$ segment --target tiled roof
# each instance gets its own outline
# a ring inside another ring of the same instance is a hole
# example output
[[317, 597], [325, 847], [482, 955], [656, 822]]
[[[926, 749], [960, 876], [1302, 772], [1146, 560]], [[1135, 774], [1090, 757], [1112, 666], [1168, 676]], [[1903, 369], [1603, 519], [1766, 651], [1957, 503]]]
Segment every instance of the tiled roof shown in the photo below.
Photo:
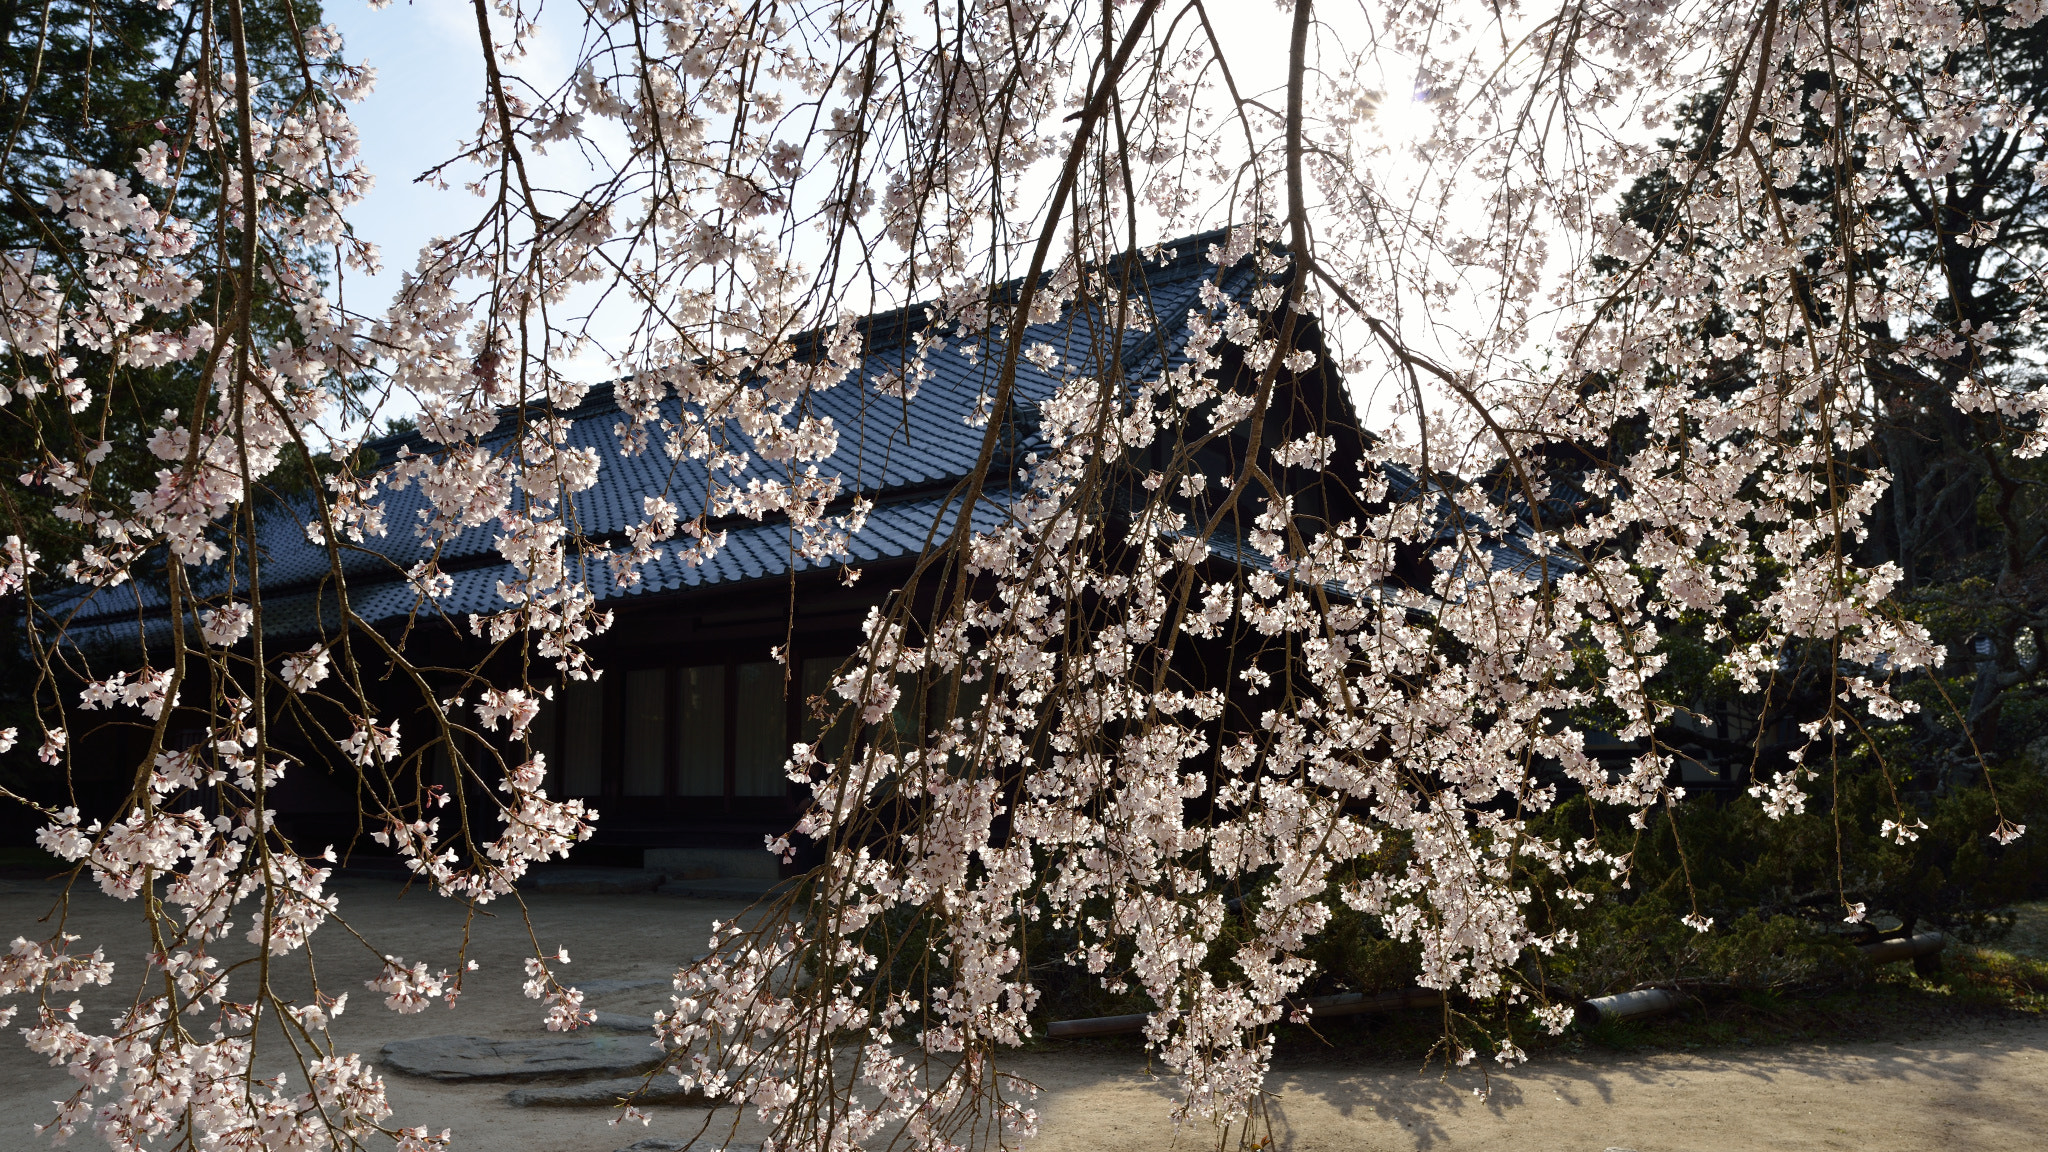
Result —
[[[810, 412], [831, 419], [840, 433], [838, 451], [817, 465], [822, 474], [841, 476], [844, 491], [870, 498], [877, 505], [849, 546], [848, 564], [916, 556], [932, 533], [950, 530], [960, 497], [947, 493], [972, 471], [985, 435], [968, 421], [980, 401], [994, 392], [1000, 357], [967, 355], [958, 339], [928, 357], [930, 375], [909, 402], [880, 393], [875, 381], [900, 356], [923, 306], [869, 318], [868, 365], [854, 377], [809, 398]], [[388, 531], [342, 554], [353, 611], [369, 622], [443, 614], [458, 618], [503, 607], [496, 588], [513, 573], [497, 556], [495, 524], [468, 529], [442, 546], [439, 566], [455, 583], [447, 597], [428, 601], [404, 577], [429, 551], [413, 531], [428, 504], [416, 485], [378, 494]], [[570, 445], [595, 449], [601, 464], [596, 485], [574, 497], [576, 524], [587, 537], [611, 539], [643, 518], [642, 497], [664, 493], [687, 513], [703, 504], [708, 477], [704, 461], [673, 461], [656, 445], [638, 455], [623, 455], [614, 428], [624, 420], [611, 385], [603, 385], [570, 412]], [[1148, 376], [1185, 361], [1186, 315], [1200, 311], [1199, 286], [1219, 276], [1206, 251], [1224, 235], [1215, 231], [1162, 245], [1162, 259], [1136, 262], [1134, 298], [1150, 298], [1157, 328], [1127, 331], [1115, 354], [1128, 376]], [[258, 518], [266, 633], [285, 635], [314, 631], [323, 612], [331, 622], [335, 611], [327, 553], [304, 536], [304, 503], [274, 502]], [[805, 568], [781, 523], [734, 520], [724, 550], [700, 568], [679, 561], [680, 542], [667, 545], [636, 588], [620, 588], [604, 570], [590, 573], [599, 601], [774, 577]], [[93, 591], [54, 611], [77, 642], [94, 633], [134, 635], [135, 621], [162, 613], [167, 603], [159, 589], [133, 584]], [[1026, 345], [1044, 343], [1059, 351], [1066, 371], [1099, 376], [1104, 365], [1096, 350], [1106, 327], [1094, 308], [1070, 308], [1060, 320], [1027, 329]], [[1053, 392], [1057, 378], [1027, 361], [1019, 364], [1013, 396], [1024, 413]], [[993, 477], [974, 518], [977, 527], [992, 528], [1005, 516], [1012, 495]], [[1223, 292], [1245, 300], [1256, 282], [1255, 261], [1244, 260], [1220, 273]], [[372, 444], [388, 460], [402, 448], [426, 452], [431, 446], [415, 435]], [[483, 445], [502, 452], [512, 432], [509, 421]], [[660, 404], [664, 418], [676, 420], [680, 401], [671, 396]], [[740, 479], [771, 475], [758, 460]], [[208, 574], [225, 581], [227, 564]]]
[[[1555, 581], [1582, 568], [1577, 562], [1560, 554], [1538, 557], [1525, 530], [1519, 528], [1505, 533], [1495, 533], [1477, 543], [1493, 572], [1509, 572], [1533, 581]], [[1260, 571], [1279, 577], [1284, 584], [1295, 585], [1299, 576], [1277, 569], [1272, 559], [1251, 546], [1248, 541], [1225, 529], [1205, 540], [1207, 555], [1234, 567]], [[1328, 594], [1351, 601], [1374, 600], [1384, 591], [1384, 587], [1359, 587], [1343, 581], [1329, 580], [1321, 585]], [[1453, 569], [1452, 596], [1460, 595], [1456, 590], [1473, 588], [1484, 578], [1474, 575], [1462, 559]], [[1444, 526], [1437, 537], [1439, 542], [1450, 543], [1456, 539], [1455, 530]]]

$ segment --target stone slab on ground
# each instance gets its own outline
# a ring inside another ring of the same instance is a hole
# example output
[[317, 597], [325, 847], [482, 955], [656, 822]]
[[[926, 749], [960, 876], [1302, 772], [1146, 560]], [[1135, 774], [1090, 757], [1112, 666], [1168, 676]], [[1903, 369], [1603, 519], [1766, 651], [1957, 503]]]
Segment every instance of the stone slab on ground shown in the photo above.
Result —
[[554, 1084], [533, 1086], [513, 1090], [506, 1095], [506, 1101], [516, 1107], [607, 1107], [617, 1104], [621, 1098], [630, 1098], [637, 1104], [711, 1106], [700, 1091], [683, 1089], [672, 1076], [660, 1076], [649, 1082], [643, 1077], [616, 1078], [558, 1085]]
[[646, 1072], [659, 1064], [664, 1054], [647, 1040], [636, 1036], [587, 1035], [582, 1033], [525, 1038], [495, 1038], [443, 1035], [393, 1041], [382, 1048], [382, 1062], [394, 1071], [440, 1081], [518, 1081], [560, 1076], [623, 1076]]
[[[693, 1152], [711, 1152], [720, 1144], [715, 1140], [699, 1140], [694, 1144], [685, 1140], [663, 1140], [657, 1136], [650, 1136], [645, 1140], [626, 1146], [617, 1152]], [[727, 1144], [724, 1152], [760, 1152], [761, 1144]]]

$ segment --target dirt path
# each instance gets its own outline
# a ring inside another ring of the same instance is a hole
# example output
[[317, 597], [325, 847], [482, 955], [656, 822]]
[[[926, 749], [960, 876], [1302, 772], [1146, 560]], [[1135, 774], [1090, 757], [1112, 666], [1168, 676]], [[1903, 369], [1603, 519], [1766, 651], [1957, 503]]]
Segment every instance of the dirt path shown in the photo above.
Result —
[[[1274, 1129], [1280, 1147], [1298, 1152], [1472, 1150], [1699, 1152], [1758, 1149], [2007, 1150], [2041, 1146], [2048, 1124], [2048, 1024], [1988, 1025], [1911, 1042], [1707, 1054], [1547, 1057], [1494, 1079], [1488, 1096], [1474, 1097], [1477, 1076], [1445, 1083], [1408, 1066], [1285, 1063], [1275, 1077]], [[346, 1045], [372, 1055], [393, 1038], [453, 1033], [483, 1036], [540, 1035], [537, 1006], [518, 993], [526, 926], [506, 909], [466, 926], [481, 969], [470, 977], [458, 1006], [403, 1017], [385, 1010], [361, 983], [376, 970], [375, 954], [324, 930], [319, 962], [324, 987], [353, 993], [335, 1032]], [[1045, 1089], [1038, 1102], [1043, 1152], [1135, 1152], [1174, 1146], [1170, 1080], [1150, 1078], [1133, 1054], [1086, 1051], [1025, 1053], [1014, 1066]], [[738, 915], [740, 904], [649, 896], [549, 895], [528, 898], [541, 945], [568, 947], [577, 979], [658, 980], [681, 958], [703, 950], [712, 920]], [[458, 1152], [608, 1152], [649, 1136], [684, 1137], [708, 1119], [704, 1110], [658, 1107], [652, 1128], [614, 1129], [592, 1111], [512, 1108], [502, 1084], [449, 1085], [392, 1075], [389, 1084], [399, 1123], [453, 1128]], [[362, 882], [342, 888], [344, 914], [384, 951], [445, 965], [466, 931], [459, 909], [415, 893], [398, 900], [396, 885]], [[10, 1036], [0, 1040], [0, 1150], [45, 1147], [29, 1126], [46, 1118], [69, 1082]], [[75, 902], [70, 930], [107, 945], [125, 991], [138, 975], [143, 939], [135, 908], [92, 896]], [[34, 883], [0, 882], [0, 939], [43, 937], [53, 890]], [[592, 1002], [598, 1008], [642, 1014], [666, 1003], [663, 987], [622, 990]], [[1191, 1128], [1178, 1136], [1183, 1148], [1214, 1147], [1210, 1132]], [[90, 1013], [104, 1018], [116, 1001], [105, 995], [85, 998]], [[98, 1148], [98, 1139], [81, 1133], [72, 1147]], [[759, 1136], [743, 1118], [740, 1139]]]

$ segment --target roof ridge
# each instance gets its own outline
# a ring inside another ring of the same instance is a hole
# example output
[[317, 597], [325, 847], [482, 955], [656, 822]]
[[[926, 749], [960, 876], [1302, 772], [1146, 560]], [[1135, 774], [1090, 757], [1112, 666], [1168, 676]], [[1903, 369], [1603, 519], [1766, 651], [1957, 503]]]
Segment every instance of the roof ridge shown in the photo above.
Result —
[[[840, 477], [845, 490], [888, 507], [911, 507], [971, 469], [987, 432], [975, 422], [978, 400], [992, 392], [997, 367], [986, 355], [972, 360], [952, 341], [930, 359], [930, 375], [914, 399], [880, 395], [873, 387], [873, 364], [864, 362], [842, 387], [817, 394], [816, 411], [834, 420], [841, 433], [841, 446], [817, 466]], [[1064, 310], [1058, 320], [1027, 329], [1097, 366], [1146, 371], [1155, 363], [1174, 364], [1184, 353], [1187, 325], [1181, 305], [1197, 307], [1196, 282], [1220, 272], [1208, 258], [1211, 245], [1228, 237], [1228, 229], [1211, 229], [1119, 253], [1095, 264], [1097, 268], [1125, 268], [1153, 301], [1152, 329], [1135, 342], [1093, 342], [1074, 334], [1074, 325], [1102, 320], [1101, 301], [1090, 298]], [[585, 536], [604, 539], [641, 517], [641, 497], [658, 492], [702, 496], [707, 480], [702, 462], [670, 460], [653, 446], [629, 456], [623, 452], [603, 415], [616, 413], [616, 381], [592, 386], [575, 407], [554, 409], [543, 401], [525, 408], [573, 421], [569, 443], [598, 450], [603, 462], [597, 485], [572, 496], [575, 518]], [[375, 503], [385, 516], [385, 534], [373, 540], [343, 544], [343, 567], [355, 595], [382, 595], [381, 588], [405, 584], [402, 572], [431, 549], [419, 536], [416, 521], [427, 508], [421, 485], [381, 490]], [[311, 508], [310, 492], [285, 498], [258, 518], [266, 567], [279, 594], [326, 579], [326, 555], [307, 541], [301, 526]], [[492, 568], [492, 527], [479, 525], [462, 528], [434, 545], [448, 571]], [[1028, 362], [1019, 363], [1012, 397], [1019, 412], [1048, 395], [1060, 383], [1057, 375]], [[439, 446], [412, 429], [364, 441], [381, 456], [375, 471], [384, 474], [402, 449], [437, 455]], [[499, 408], [500, 422], [479, 442], [492, 451], [517, 434], [519, 404]], [[932, 302], [926, 301], [860, 319], [871, 328], [899, 327]], [[88, 608], [89, 618], [162, 609], [140, 584], [133, 594], [145, 604]], [[1241, 296], [1251, 264], [1237, 263], [1221, 271], [1225, 291]], [[755, 459], [747, 475], [779, 475], [784, 464]], [[667, 415], [680, 400], [669, 395], [661, 401]], [[1031, 438], [1023, 435], [1011, 450], [1023, 449]], [[1014, 290], [1022, 277], [996, 287]], [[999, 457], [999, 468], [1015, 465], [1008, 457]]]

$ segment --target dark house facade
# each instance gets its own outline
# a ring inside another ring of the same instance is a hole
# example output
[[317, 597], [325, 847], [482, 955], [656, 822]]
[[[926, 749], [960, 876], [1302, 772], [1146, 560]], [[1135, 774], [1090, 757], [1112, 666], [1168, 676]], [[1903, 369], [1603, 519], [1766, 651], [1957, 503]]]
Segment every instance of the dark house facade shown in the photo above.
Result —
[[[762, 837], [787, 831], [804, 800], [782, 774], [791, 743], [815, 733], [803, 705], [860, 643], [862, 622], [904, 578], [928, 544], [952, 531], [990, 419], [998, 424], [999, 453], [972, 516], [975, 529], [995, 529], [1008, 513], [1019, 468], [1037, 445], [1035, 408], [1067, 373], [1144, 378], [1183, 361], [1189, 312], [1215, 313], [1200, 297], [1205, 282], [1243, 303], [1270, 275], [1249, 258], [1218, 268], [1210, 253], [1228, 237], [1220, 231], [1181, 239], [1121, 261], [1127, 292], [1150, 316], [1119, 331], [1085, 305], [1027, 331], [1026, 343], [1056, 350], [1060, 377], [1030, 358], [1019, 364], [1009, 411], [989, 412], [1001, 360], [960, 339], [922, 356], [922, 381], [909, 399], [881, 387], [912, 356], [927, 313], [920, 305], [862, 320], [865, 363], [851, 378], [810, 398], [811, 412], [831, 418], [840, 435], [838, 451], [817, 466], [874, 506], [842, 555], [820, 564], [797, 557], [786, 523], [728, 517], [725, 545], [708, 563], [686, 564], [680, 540], [664, 546], [635, 586], [617, 583], [600, 560], [591, 560], [590, 586], [616, 623], [588, 645], [602, 677], [559, 684], [531, 728], [534, 745], [548, 756], [550, 795], [586, 798], [601, 812], [596, 836], [577, 859], [696, 875], [761, 876], [775, 871]], [[378, 494], [388, 531], [344, 552], [350, 609], [404, 647], [413, 664], [465, 668], [478, 657], [467, 619], [505, 608], [497, 588], [517, 575], [497, 552], [495, 526], [472, 527], [441, 547], [436, 565], [453, 583], [444, 596], [428, 597], [406, 573], [431, 555], [412, 530], [428, 506], [417, 485]], [[601, 385], [561, 416], [573, 421], [570, 446], [592, 448], [601, 462], [597, 484], [575, 496], [575, 521], [587, 541], [613, 543], [642, 518], [642, 498], [662, 494], [688, 512], [705, 506], [709, 476], [701, 460], [672, 460], [658, 448], [625, 456], [615, 429], [622, 417], [613, 385]], [[334, 633], [339, 611], [324, 549], [307, 542], [304, 507], [287, 499], [269, 505], [259, 518], [266, 644], [273, 657]], [[76, 650], [162, 648], [171, 626], [161, 590], [135, 582], [70, 597], [51, 612]], [[302, 842], [328, 841], [372, 852], [358, 820], [358, 781], [319, 768], [326, 754], [291, 772], [269, 795], [283, 826]], [[104, 812], [120, 804], [150, 733], [130, 715], [77, 734], [72, 783], [80, 807]], [[1317, 370], [1314, 380], [1291, 382], [1287, 402], [1305, 418], [1354, 423], [1340, 385]], [[382, 461], [437, 448], [410, 433], [371, 444]], [[443, 788], [455, 784], [447, 749], [435, 748], [419, 769]], [[431, 717], [400, 715], [409, 753], [436, 727]], [[661, 417], [676, 419], [678, 398], [660, 401]], [[509, 421], [487, 448], [506, 448]]]
[[[1228, 238], [1221, 232], [1184, 238], [1119, 262], [1125, 294], [1149, 313], [1142, 323], [1115, 327], [1085, 304], [1027, 331], [1026, 342], [1055, 350], [1061, 377], [1029, 358], [1019, 365], [1009, 410], [990, 413], [1000, 361], [961, 339], [923, 355], [920, 387], [907, 400], [879, 386], [899, 372], [927, 324], [921, 306], [863, 320], [865, 363], [853, 377], [809, 400], [840, 432], [839, 448], [818, 470], [841, 478], [846, 502], [860, 496], [874, 505], [842, 555], [820, 564], [797, 556], [786, 523], [728, 517], [724, 548], [698, 566], [684, 562], [682, 540], [665, 544], [636, 585], [621, 585], [593, 558], [589, 584], [615, 624], [588, 645], [602, 677], [559, 683], [531, 728], [532, 744], [548, 758], [550, 795], [587, 799], [600, 813], [595, 839], [576, 853], [578, 862], [649, 868], [689, 878], [769, 878], [789, 868], [762, 850], [764, 837], [787, 832], [806, 799], [783, 775], [791, 743], [818, 734], [805, 705], [861, 643], [863, 621], [902, 583], [929, 544], [952, 532], [990, 420], [997, 424], [997, 458], [971, 516], [976, 530], [996, 529], [1009, 513], [1021, 467], [1037, 446], [1035, 410], [1067, 373], [1147, 379], [1186, 361], [1189, 315], [1216, 315], [1203, 284], [1247, 305], [1274, 274], [1252, 258], [1218, 266], [1210, 251]], [[411, 531], [427, 507], [416, 485], [380, 494], [388, 530], [345, 553], [350, 608], [404, 648], [415, 666], [471, 667], [479, 654], [467, 620], [505, 607], [497, 589], [518, 576], [499, 554], [494, 526], [473, 527], [442, 546], [437, 563], [453, 587], [431, 598], [406, 573], [430, 554]], [[642, 517], [642, 498], [662, 494], [687, 511], [705, 506], [709, 477], [702, 461], [620, 452], [618, 396], [606, 384], [560, 415], [574, 422], [570, 445], [592, 449], [602, 463], [595, 486], [575, 496], [575, 520], [587, 541], [614, 544]], [[1337, 437], [1332, 466], [1291, 490], [1299, 516], [1341, 518], [1335, 499], [1356, 501], [1364, 434], [1343, 384], [1321, 355], [1316, 368], [1281, 380], [1260, 432], [1267, 449], [1312, 430]], [[285, 499], [260, 517], [266, 642], [273, 658], [334, 631], [337, 607], [325, 551], [307, 542], [302, 508]], [[326, 842], [374, 853], [358, 815], [361, 782], [344, 770], [323, 771], [333, 755], [309, 755], [269, 796], [283, 826], [304, 846]], [[162, 645], [170, 627], [161, 593], [131, 583], [75, 599], [62, 608], [68, 637], [76, 647]], [[105, 813], [126, 793], [150, 733], [130, 717], [85, 736], [73, 773], [80, 806]], [[1204, 449], [1204, 472], [1233, 475], [1250, 440], [1243, 426]], [[1449, 533], [1452, 503], [1411, 476], [1387, 471], [1387, 500], [1437, 499]], [[1225, 569], [1265, 563], [1233, 534], [1209, 542], [1212, 561]], [[439, 745], [419, 761], [420, 784], [458, 787], [448, 748]], [[1494, 567], [1545, 564], [1512, 533], [1489, 544]], [[408, 434], [371, 445], [383, 461], [435, 447]], [[438, 728], [431, 716], [399, 714], [411, 753]], [[1425, 549], [1416, 548], [1408, 577], [1426, 584]], [[462, 759], [488, 764], [487, 749], [456, 746]], [[660, 401], [661, 416], [676, 419], [678, 399]], [[1222, 373], [1244, 371], [1227, 347]], [[1312, 327], [1302, 345], [1321, 350]]]

